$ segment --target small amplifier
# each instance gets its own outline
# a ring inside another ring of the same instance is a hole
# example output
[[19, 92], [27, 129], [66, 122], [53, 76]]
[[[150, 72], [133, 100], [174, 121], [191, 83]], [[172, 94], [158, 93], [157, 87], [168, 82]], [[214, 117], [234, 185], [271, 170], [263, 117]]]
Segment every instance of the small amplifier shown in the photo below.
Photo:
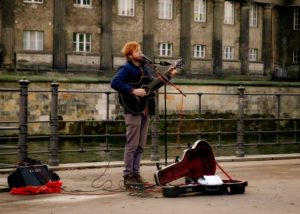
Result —
[[49, 182], [47, 181], [52, 181], [52, 177], [47, 165], [31, 165], [29, 166], [18, 166], [15, 171], [8, 176], [8, 184], [10, 188], [16, 187], [16, 188], [20, 187], [31, 186], [40, 186], [45, 184]]

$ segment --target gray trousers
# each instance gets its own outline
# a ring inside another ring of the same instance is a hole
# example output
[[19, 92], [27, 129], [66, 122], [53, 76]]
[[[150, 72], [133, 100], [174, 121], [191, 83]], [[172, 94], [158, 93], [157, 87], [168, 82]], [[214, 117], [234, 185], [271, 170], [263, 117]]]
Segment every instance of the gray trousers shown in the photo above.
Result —
[[129, 113], [125, 114], [126, 136], [126, 141], [124, 155], [124, 160], [125, 168], [123, 174], [126, 175], [134, 173], [138, 173], [140, 170], [140, 164], [142, 157], [143, 150], [147, 140], [147, 136], [150, 120], [149, 116], [141, 115], [133, 115]]

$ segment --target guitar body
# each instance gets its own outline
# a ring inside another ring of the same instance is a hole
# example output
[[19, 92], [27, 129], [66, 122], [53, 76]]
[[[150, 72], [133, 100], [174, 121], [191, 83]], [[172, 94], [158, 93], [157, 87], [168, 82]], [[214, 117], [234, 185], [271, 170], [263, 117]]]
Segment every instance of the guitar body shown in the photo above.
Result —
[[[156, 95], [153, 91], [164, 85], [165, 83], [169, 81], [169, 80], [165, 75], [161, 75], [160, 77], [154, 80], [153, 80], [146, 76], [142, 77], [140, 81], [137, 83], [130, 83], [128, 84], [134, 88], [140, 88], [145, 89], [146, 93], [147, 94], [143, 97], [138, 97], [134, 95], [130, 94], [125, 94], [119, 93], [119, 100], [121, 105], [129, 112], [133, 114], [139, 114], [143, 112], [148, 105], [150, 99], [154, 97]], [[173, 69], [180, 68], [184, 65], [184, 61], [181, 59], [177, 60], [174, 65], [170, 67], [166, 73], [167, 74]]]
[[152, 81], [150, 78], [145, 76], [137, 83], [132, 83], [128, 84], [130, 85], [134, 88], [142, 88], [146, 90], [147, 94], [143, 97], [138, 97], [132, 94], [125, 94], [119, 93], [119, 99], [120, 103], [125, 109], [131, 113], [135, 114], [139, 114], [143, 112], [147, 106], [149, 102], [149, 100], [155, 96], [154, 92], [151, 91], [148, 86]]
[[196, 181], [204, 175], [214, 175], [216, 170], [216, 163], [212, 149], [207, 142], [202, 140], [197, 140], [194, 144], [191, 149], [185, 149], [182, 159], [178, 162], [165, 167], [157, 171], [154, 176], [157, 185], [162, 186], [160, 185], [165, 185], [180, 178], [187, 177], [191, 180]]

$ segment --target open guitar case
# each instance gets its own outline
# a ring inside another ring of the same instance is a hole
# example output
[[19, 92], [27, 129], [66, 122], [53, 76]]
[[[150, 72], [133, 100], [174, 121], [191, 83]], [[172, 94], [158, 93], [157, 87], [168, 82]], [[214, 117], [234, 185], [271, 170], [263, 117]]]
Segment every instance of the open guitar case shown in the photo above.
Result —
[[[162, 193], [164, 197], [176, 197], [188, 194], [194, 193], [207, 195], [230, 194], [241, 194], [245, 192], [245, 188], [248, 184], [247, 181], [243, 181], [232, 179], [221, 167], [215, 160], [212, 149], [206, 141], [202, 140], [199, 140], [194, 143], [192, 147], [184, 150], [183, 156], [181, 160], [175, 163], [171, 164], [156, 171], [154, 175], [155, 181], [157, 185], [162, 187]], [[215, 175], [217, 167], [224, 173], [227, 179], [222, 179]], [[186, 181], [182, 184], [172, 184], [172, 182], [182, 178]], [[220, 182], [206, 182], [205, 178], [213, 178], [213, 180], [217, 180]]]

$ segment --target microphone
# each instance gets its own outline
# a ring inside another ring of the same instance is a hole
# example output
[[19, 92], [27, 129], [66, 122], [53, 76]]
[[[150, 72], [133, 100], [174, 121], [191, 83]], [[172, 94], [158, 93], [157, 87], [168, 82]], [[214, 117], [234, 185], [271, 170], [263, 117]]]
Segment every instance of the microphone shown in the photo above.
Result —
[[147, 63], [154, 64], [149, 58], [144, 55], [141, 56], [143, 61]]
[[158, 63], [151, 62], [153, 61], [146, 56], [144, 55], [141, 56], [142, 60], [146, 63], [153, 64], [158, 64], [162, 66], [167, 66], [172, 65], [172, 64], [166, 61], [161, 61]]

